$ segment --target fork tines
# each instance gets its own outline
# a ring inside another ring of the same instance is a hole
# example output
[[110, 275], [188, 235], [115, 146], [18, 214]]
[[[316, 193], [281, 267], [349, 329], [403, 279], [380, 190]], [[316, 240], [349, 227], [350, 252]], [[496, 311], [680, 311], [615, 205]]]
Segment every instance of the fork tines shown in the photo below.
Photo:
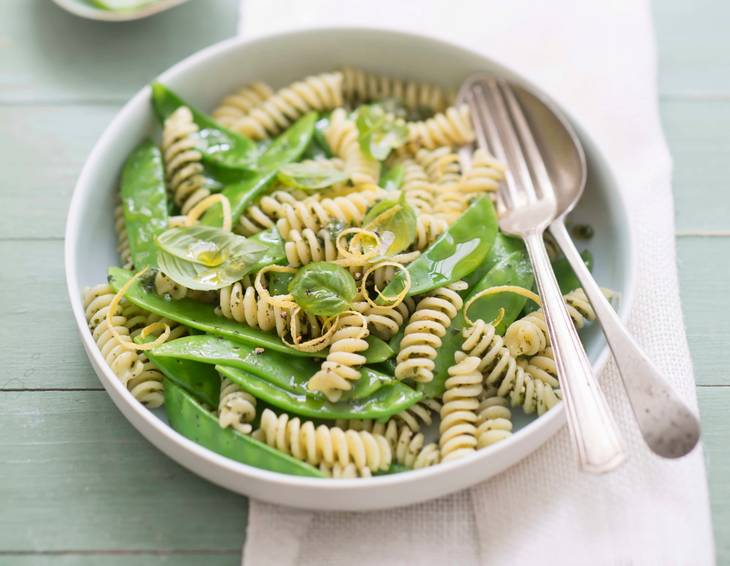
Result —
[[504, 187], [501, 196], [504, 204], [510, 209], [540, 200], [554, 200], [553, 187], [539, 149], [523, 111], [511, 85], [506, 80], [487, 75], [480, 74], [469, 77], [462, 86], [458, 94], [459, 102], [468, 104], [475, 126], [477, 141], [480, 147], [491, 153], [507, 166]]

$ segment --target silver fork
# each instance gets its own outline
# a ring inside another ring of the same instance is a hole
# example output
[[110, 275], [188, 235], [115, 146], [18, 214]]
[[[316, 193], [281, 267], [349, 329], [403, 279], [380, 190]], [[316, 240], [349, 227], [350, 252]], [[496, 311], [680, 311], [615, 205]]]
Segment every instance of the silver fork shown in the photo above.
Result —
[[543, 233], [557, 215], [557, 201], [550, 177], [517, 99], [506, 81], [494, 78], [477, 77], [465, 81], [458, 97], [469, 105], [479, 145], [507, 165], [506, 178], [499, 191], [500, 227], [504, 232], [522, 237], [532, 264], [553, 351], [565, 404], [569, 429], [576, 448], [580, 467], [586, 472], [603, 473], [616, 468], [626, 457], [616, 425], [592, 372], [591, 366], [567, 310], [543, 242]]

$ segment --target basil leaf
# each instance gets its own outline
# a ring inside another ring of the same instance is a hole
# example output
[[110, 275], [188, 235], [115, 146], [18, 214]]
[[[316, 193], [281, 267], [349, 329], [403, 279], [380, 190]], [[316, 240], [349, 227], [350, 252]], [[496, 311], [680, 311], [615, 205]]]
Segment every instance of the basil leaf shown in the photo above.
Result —
[[408, 134], [408, 129], [404, 121], [386, 113], [379, 105], [361, 106], [357, 113], [356, 124], [358, 131], [358, 141], [363, 152], [367, 155], [381, 161], [387, 158], [391, 150], [400, 146], [406, 142]]
[[245, 242], [245, 238], [233, 235], [216, 228], [204, 226], [194, 226], [190, 227], [179, 227], [168, 229], [157, 237], [156, 244], [158, 248], [181, 259], [209, 267], [215, 267], [221, 265], [226, 259], [226, 252], [231, 246], [235, 247], [237, 243]]
[[300, 269], [289, 285], [289, 291], [299, 306], [306, 312], [313, 315], [328, 316], [334, 316], [348, 309], [354, 299], [357, 292], [357, 286], [350, 272], [342, 267], [332, 263], [324, 262], [315, 262], [307, 265]]
[[416, 238], [416, 230], [417, 218], [415, 210], [406, 202], [405, 193], [401, 193], [399, 200], [383, 200], [372, 207], [363, 220], [363, 228], [374, 231], [380, 236], [383, 246], [380, 252], [384, 255], [394, 255], [409, 247]]
[[271, 263], [272, 247], [264, 242], [246, 238], [213, 227], [201, 226], [193, 227], [172, 228], [159, 235], [156, 241], [158, 248], [158, 265], [161, 271], [177, 283], [191, 289], [204, 290], [212, 290], [219, 289], [235, 282], [261, 264], [262, 260]]
[[284, 241], [276, 227], [274, 227], [268, 230], [262, 231], [249, 238], [249, 241], [256, 242], [266, 247], [266, 252], [258, 258], [257, 262], [253, 265], [249, 272], [256, 272], [268, 265], [275, 264], [285, 265], [287, 261], [284, 244]]
[[277, 174], [278, 179], [285, 185], [291, 187], [301, 189], [307, 191], [324, 189], [345, 181], [349, 178], [345, 172], [334, 169], [331, 165], [312, 163], [291, 163], [282, 166], [279, 170]]
[[423, 121], [432, 117], [435, 113], [433, 109], [427, 106], [423, 106], [419, 105], [415, 106], [406, 105], [402, 98], [394, 97], [380, 99], [375, 103], [383, 109], [387, 113], [403, 119], [407, 121], [412, 121], [416, 122]]

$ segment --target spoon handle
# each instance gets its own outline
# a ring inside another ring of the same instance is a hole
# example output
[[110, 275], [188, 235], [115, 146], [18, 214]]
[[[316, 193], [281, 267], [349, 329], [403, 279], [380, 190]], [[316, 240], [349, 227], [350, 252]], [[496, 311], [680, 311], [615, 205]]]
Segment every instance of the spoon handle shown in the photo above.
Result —
[[602, 393], [593, 375], [591, 366], [569, 315], [546, 252], [541, 232], [530, 232], [523, 237], [532, 264], [553, 351], [565, 404], [568, 425], [576, 448], [581, 469], [591, 473], [604, 473], [612, 470], [622, 463], [625, 457], [618, 430]]
[[654, 453], [667, 458], [677, 458], [689, 453], [699, 441], [700, 426], [697, 418], [667, 382], [634, 340], [625, 327], [585, 265], [569, 235], [561, 216], [550, 225], [549, 230], [566, 257], [582, 286], [595, 312], [617, 365], [641, 433], [646, 443]]

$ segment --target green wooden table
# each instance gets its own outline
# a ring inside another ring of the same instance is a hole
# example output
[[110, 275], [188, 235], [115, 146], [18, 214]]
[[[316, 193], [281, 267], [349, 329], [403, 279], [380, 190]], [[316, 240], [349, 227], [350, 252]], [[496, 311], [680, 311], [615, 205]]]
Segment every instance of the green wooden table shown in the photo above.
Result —
[[[0, 564], [237, 564], [245, 530], [246, 500], [192, 475], [157, 451], [130, 426], [108, 399], [82, 351], [67, 302], [63, 265], [63, 230], [69, 198], [83, 161], [106, 124], [131, 94], [171, 64], [202, 47], [235, 33], [237, 0], [196, 1], [152, 19], [125, 25], [98, 24], [69, 16], [46, 0], [1, 0], [0, 7], [0, 142], [5, 170], [0, 195], [0, 256], [2, 260], [0, 309], [3, 367], [0, 371]], [[661, 113], [675, 165], [674, 184], [682, 300], [698, 385], [719, 561], [730, 562], [730, 454], [726, 445], [730, 431], [730, 351], [730, 292], [730, 190], [730, 37], [727, 33], [730, 5], [722, 0], [658, 0], [654, 8], [659, 45]]]

